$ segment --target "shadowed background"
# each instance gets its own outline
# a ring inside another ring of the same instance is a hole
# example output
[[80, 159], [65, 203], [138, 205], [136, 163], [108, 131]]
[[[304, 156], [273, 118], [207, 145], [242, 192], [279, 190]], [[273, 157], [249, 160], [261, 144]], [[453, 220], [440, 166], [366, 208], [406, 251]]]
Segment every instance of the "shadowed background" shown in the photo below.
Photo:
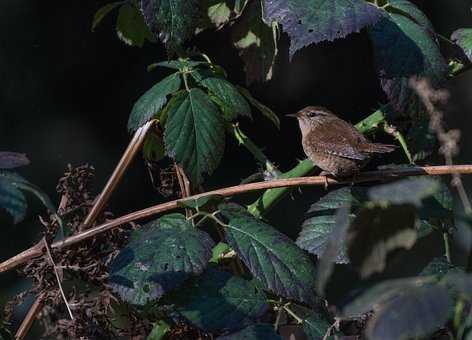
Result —
[[[1, 0], [0, 6], [0, 150], [26, 153], [33, 164], [20, 170], [22, 174], [45, 190], [57, 204], [58, 199], [54, 188], [69, 162], [73, 165], [88, 163], [96, 168], [95, 192], [100, 191], [130, 139], [126, 126], [133, 103], [149, 88], [168, 73], [163, 68], [148, 74], [146, 65], [167, 58], [162, 44], [145, 44], [144, 48], [128, 47], [118, 39], [114, 28], [116, 12], [107, 17], [93, 34], [90, 29], [93, 15], [105, 2], [94, 0], [68, 1]], [[250, 87], [254, 95], [281, 116], [312, 104], [327, 106], [349, 121], [356, 122], [375, 110], [385, 100], [374, 71], [370, 43], [365, 33], [352, 34], [348, 38], [303, 49], [288, 63], [288, 39], [283, 34], [279, 56], [272, 81]], [[304, 158], [297, 124], [281, 117], [281, 131], [254, 111], [254, 121], [242, 120], [242, 128], [258, 145], [265, 146], [265, 153], [284, 171], [294, 166], [298, 159]], [[153, 189], [142, 161], [137, 159], [110, 202], [110, 209], [116, 216], [166, 200]], [[472, 27], [471, 1], [451, 0], [415, 1], [431, 19], [436, 30], [447, 38], [458, 27]], [[0, 261], [28, 247], [38, 240], [41, 229], [36, 216], [41, 207], [31, 198], [28, 219], [21, 224], [13, 226], [8, 216], [0, 213], [2, 236], [0, 243]], [[194, 41], [199, 48], [227, 70], [231, 81], [244, 84], [242, 62], [230, 44], [227, 31], [201, 33]], [[258, 170], [252, 156], [229, 139], [223, 163], [206, 184], [207, 188], [233, 185]], [[470, 127], [472, 73], [466, 73], [447, 83], [452, 95], [446, 118], [448, 128]], [[295, 200], [286, 200], [286, 209], [280, 209], [269, 216], [278, 227], [292, 234], [297, 233], [309, 200], [302, 200], [296, 192]], [[0, 303], [24, 286], [17, 285], [15, 273], [0, 274]], [[460, 155], [457, 162], [472, 162], [471, 134], [463, 132]], [[322, 189], [303, 189], [314, 197], [322, 193]], [[401, 155], [380, 162], [403, 161]], [[388, 140], [384, 135], [378, 138]]]

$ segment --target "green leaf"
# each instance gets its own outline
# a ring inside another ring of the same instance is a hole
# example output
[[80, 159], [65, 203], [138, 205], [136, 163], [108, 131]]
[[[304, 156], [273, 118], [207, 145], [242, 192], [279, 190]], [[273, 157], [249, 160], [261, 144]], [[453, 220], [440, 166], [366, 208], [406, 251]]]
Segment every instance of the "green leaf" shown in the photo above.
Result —
[[251, 110], [246, 100], [239, 92], [236, 87], [226, 80], [212, 75], [202, 70], [195, 69], [191, 74], [197, 82], [207, 88], [212, 94], [218, 98], [218, 102], [222, 109], [224, 116], [227, 121], [234, 121], [239, 115], [251, 117]]
[[275, 332], [273, 325], [269, 324], [254, 324], [256, 325], [251, 325], [237, 332], [227, 335], [222, 336], [215, 338], [218, 340], [282, 340], [282, 337]]
[[156, 84], [138, 99], [138, 100], [134, 105], [128, 121], [128, 129], [133, 132], [143, 125], [161, 110], [167, 101], [167, 96], [178, 91], [181, 85], [180, 73], [175, 73], [168, 76]]
[[415, 5], [411, 2], [407, 0], [389, 0], [386, 8], [389, 12], [403, 15], [414, 20], [418, 24], [430, 31], [434, 33], [434, 29], [431, 23], [425, 14]]
[[415, 206], [405, 205], [396, 205], [387, 207], [383, 206], [376, 206], [369, 208], [364, 208], [360, 210], [351, 225], [346, 236], [346, 245], [351, 263], [359, 272], [362, 278], [366, 278], [377, 272], [382, 272], [386, 265], [387, 255], [391, 252], [400, 248], [409, 249], [415, 244], [417, 237], [417, 229], [416, 231], [417, 217]]
[[322, 340], [327, 332], [330, 326], [326, 319], [319, 314], [313, 311], [312, 313], [303, 319], [303, 329], [308, 339], [315, 340]]
[[177, 95], [176, 102], [174, 106], [170, 108], [166, 124], [165, 139], [167, 154], [171, 157], [175, 159], [178, 164], [182, 166], [189, 177], [193, 186], [196, 186], [203, 182], [203, 173], [211, 174], [217, 167], [223, 155], [225, 144], [224, 122], [217, 108], [206, 94], [200, 88], [192, 88], [190, 91], [181, 93]]
[[164, 143], [161, 136], [160, 136], [155, 133], [150, 132], [146, 137], [143, 146], [143, 155], [146, 160], [151, 161], [157, 162], [165, 157], [165, 150]]
[[446, 323], [451, 305], [451, 300], [446, 289], [439, 286], [424, 286], [426, 287], [413, 288], [394, 299], [377, 311], [372, 319], [368, 322], [366, 333], [368, 339], [377, 340], [392, 340], [416, 338], [420, 338], [428, 335], [439, 329]]
[[257, 109], [279, 129], [280, 129], [280, 121], [277, 115], [269, 108], [254, 98], [248, 90], [242, 87], [238, 86], [239, 91], [250, 103], [253, 106]]
[[229, 225], [225, 230], [226, 241], [240, 257], [251, 273], [269, 290], [280, 296], [311, 304], [315, 302], [314, 290], [315, 274], [315, 267], [309, 256], [302, 250], [296, 246], [294, 242], [286, 236], [260, 220], [256, 219], [243, 208], [235, 204], [223, 204], [219, 206], [220, 211], [229, 221]]
[[277, 48], [278, 32], [276, 28], [266, 24], [262, 19], [262, 9], [260, 1], [251, 1], [241, 17], [232, 27], [232, 38], [234, 46], [239, 50], [239, 54], [243, 60], [245, 65], [244, 68], [246, 76], [246, 82], [248, 85], [254, 82], [269, 81], [272, 77], [274, 64], [277, 53]]
[[113, 261], [110, 270], [112, 288], [125, 300], [133, 304], [143, 305], [150, 301], [157, 299], [167, 292], [179, 286], [191, 275], [198, 275], [205, 269], [212, 254], [212, 248], [214, 244], [208, 234], [197, 229], [181, 214], [168, 214], [157, 220], [149, 223], [133, 233], [130, 242]]
[[180, 290], [172, 301], [177, 305], [176, 310], [180, 316], [187, 320], [191, 324], [208, 332], [213, 332], [232, 331], [240, 329], [251, 323], [266, 312], [268, 308], [264, 294], [255, 286], [253, 282], [245, 280], [239, 277], [233, 276], [229, 273], [209, 268], [203, 275], [193, 281], [190, 286]]
[[369, 29], [369, 35], [373, 43], [375, 65], [377, 72], [380, 77], [382, 87], [396, 110], [403, 113], [407, 113], [419, 107], [419, 101], [414, 91], [410, 88], [409, 81], [410, 77], [415, 76], [428, 78], [433, 86], [438, 86], [444, 79], [447, 71], [447, 67], [436, 43], [427, 30], [409, 18], [399, 14], [391, 13]]
[[246, 5], [248, 0], [207, 0], [206, 9], [207, 7], [207, 19], [210, 25], [220, 28], [226, 24], [231, 20], [237, 18], [242, 12]]
[[124, 4], [120, 8], [117, 20], [116, 28], [118, 37], [124, 42], [128, 45], [142, 47], [146, 39], [151, 41], [155, 40], [154, 39], [149, 29], [145, 23], [142, 13], [134, 6], [130, 4]]
[[173, 50], [179, 47], [194, 34], [196, 28], [201, 14], [201, 6], [200, 1], [196, 0], [141, 0], [141, 8], [146, 22], [152, 32], [159, 36], [160, 40], [167, 45], [169, 49]]
[[451, 40], [452, 40], [461, 47], [467, 57], [471, 62], [472, 60], [472, 28], [462, 28], [453, 32], [451, 36]]
[[231, 249], [228, 244], [227, 244], [223, 242], [219, 242], [212, 250], [212, 256], [209, 262], [214, 263], [218, 263], [223, 255], [231, 250]]
[[124, 3], [121, 1], [119, 2], [109, 3], [100, 8], [95, 14], [94, 17], [91, 29], [92, 33], [95, 29], [108, 14], [114, 9]]
[[440, 187], [440, 183], [435, 179], [427, 177], [418, 177], [416, 178], [409, 178], [397, 181], [392, 183], [376, 186], [369, 189], [368, 194], [370, 200], [379, 203], [402, 204], [411, 204], [420, 207], [424, 199], [433, 195], [439, 191]]
[[153, 328], [147, 338], [147, 340], [160, 340], [164, 338], [166, 334], [170, 331], [171, 328], [169, 324], [162, 320], [155, 323], [154, 324]]
[[0, 169], [11, 169], [28, 165], [30, 164], [30, 162], [26, 155], [21, 153], [11, 152], [1, 152], [0, 150]]
[[381, 12], [377, 7], [362, 0], [332, 0], [328, 1], [322, 0], [265, 0], [264, 12], [265, 20], [270, 23], [275, 21], [282, 25], [284, 30], [289, 36], [291, 41], [290, 46], [290, 58], [298, 50], [313, 43], [317, 43], [323, 41], [332, 41], [339, 38], [345, 38], [349, 33], [358, 32], [363, 28], [369, 25], [375, 24], [381, 18]]

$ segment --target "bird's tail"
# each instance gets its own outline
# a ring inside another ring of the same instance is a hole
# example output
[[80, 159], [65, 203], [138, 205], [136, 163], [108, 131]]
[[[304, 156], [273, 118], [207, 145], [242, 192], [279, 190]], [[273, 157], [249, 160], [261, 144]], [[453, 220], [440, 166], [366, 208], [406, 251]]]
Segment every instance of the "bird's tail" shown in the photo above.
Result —
[[397, 147], [394, 145], [383, 144], [377, 143], [368, 143], [362, 148], [364, 152], [371, 153], [388, 153], [394, 151]]

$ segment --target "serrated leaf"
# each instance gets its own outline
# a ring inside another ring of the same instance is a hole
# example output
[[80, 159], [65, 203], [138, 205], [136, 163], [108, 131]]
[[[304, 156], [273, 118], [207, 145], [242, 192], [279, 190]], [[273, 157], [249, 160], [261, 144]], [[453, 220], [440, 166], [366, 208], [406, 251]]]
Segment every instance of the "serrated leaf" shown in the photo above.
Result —
[[26, 155], [21, 153], [11, 152], [0, 152], [0, 169], [11, 169], [28, 165], [30, 164], [30, 162]]
[[364, 208], [360, 210], [351, 225], [346, 236], [346, 244], [348, 255], [352, 265], [357, 269], [362, 278], [366, 278], [377, 272], [382, 272], [386, 265], [387, 255], [391, 252], [398, 249], [409, 249], [415, 244], [417, 237], [417, 228], [416, 230], [417, 218], [416, 209], [410, 205], [396, 205], [388, 207], [380, 206], [375, 206], [371, 208]]
[[381, 11], [376, 7], [362, 0], [332, 0], [328, 1], [322, 0], [264, 0], [264, 19], [269, 23], [275, 21], [282, 25], [284, 31], [290, 36], [290, 56], [300, 49], [311, 44], [326, 41], [332, 41], [339, 38], [345, 38], [349, 33], [358, 32], [366, 26], [375, 24], [381, 18]]
[[418, 108], [419, 102], [417, 96], [410, 87], [409, 82], [410, 77], [415, 76], [428, 78], [433, 86], [437, 86], [443, 81], [447, 71], [447, 67], [436, 43], [426, 29], [422, 27], [409, 18], [399, 14], [391, 13], [369, 29], [369, 35], [373, 43], [375, 66], [380, 78], [382, 87], [396, 110], [403, 113], [407, 113], [414, 109]]
[[214, 243], [207, 233], [196, 229], [182, 214], [168, 214], [157, 220], [149, 223], [133, 233], [130, 243], [120, 253], [114, 260], [110, 268], [110, 279], [112, 287], [124, 300], [136, 305], [143, 305], [150, 301], [158, 299], [167, 292], [179, 286], [190, 276], [200, 274], [206, 267], [211, 256]]
[[427, 177], [420, 177], [416, 178], [409, 178], [397, 181], [392, 183], [376, 186], [369, 189], [368, 194], [370, 200], [374, 202], [396, 204], [411, 204], [420, 207], [424, 199], [433, 195], [440, 190], [440, 183], [435, 179]]
[[238, 86], [239, 91], [250, 103], [253, 106], [257, 109], [279, 129], [280, 129], [280, 120], [276, 114], [269, 108], [254, 98], [248, 90], [242, 87]]
[[119, 2], [109, 3], [98, 9], [94, 16], [92, 24], [91, 31], [93, 32], [95, 29], [108, 14], [114, 9], [122, 4], [124, 2]]
[[273, 325], [269, 324], [254, 324], [256, 325], [251, 325], [237, 332], [230, 334], [222, 336], [215, 338], [218, 340], [282, 340], [282, 337], [275, 332]]
[[128, 45], [142, 47], [146, 39], [152, 41], [154, 39], [149, 29], [145, 23], [142, 13], [134, 6], [130, 4], [125, 4], [120, 7], [116, 25], [116, 29], [118, 37], [124, 42]]
[[274, 64], [277, 53], [277, 42], [278, 36], [276, 28], [266, 24], [262, 19], [262, 9], [260, 1], [251, 1], [248, 5], [240, 19], [232, 26], [232, 38], [234, 46], [239, 50], [239, 54], [243, 60], [245, 65], [244, 68], [246, 76], [246, 82], [248, 85], [254, 82], [269, 81], [272, 77]]
[[462, 28], [453, 32], [450, 39], [460, 46], [469, 60], [472, 61], [472, 28]]
[[190, 179], [193, 186], [196, 186], [203, 182], [203, 173], [210, 174], [217, 168], [223, 155], [225, 144], [225, 132], [223, 119], [217, 108], [206, 94], [200, 88], [192, 88], [191, 90], [178, 94], [175, 105], [169, 109], [165, 132], [165, 141], [167, 153], [170, 157], [174, 158], [178, 164], [182, 166]]
[[211, 73], [196, 69], [191, 74], [197, 82], [208, 89], [212, 94], [218, 98], [218, 102], [222, 109], [224, 116], [227, 121], [234, 121], [239, 115], [251, 117], [251, 110], [246, 100], [239, 92], [236, 87], [226, 80], [212, 75]]
[[167, 96], [178, 91], [181, 85], [180, 73], [175, 73], [168, 76], [156, 84], [138, 99], [138, 100], [134, 105], [128, 121], [128, 129], [133, 132], [143, 125], [161, 110], [167, 101]]
[[250, 281], [245, 280], [239, 277], [233, 276], [229, 273], [210, 268], [202, 275], [193, 281], [190, 286], [178, 292], [173, 300], [177, 306], [176, 310], [180, 316], [184, 318], [193, 325], [209, 332], [224, 331], [232, 331], [240, 329], [251, 323], [266, 312], [268, 308], [265, 295]]
[[369, 321], [366, 330], [367, 338], [373, 340], [392, 340], [416, 338], [420, 338], [429, 335], [444, 325], [448, 319], [449, 310], [451, 305], [451, 300], [446, 289], [439, 286], [427, 286], [425, 287], [415, 288], [411, 289], [388, 303], [375, 313], [373, 318]]
[[296, 246], [292, 240], [269, 225], [255, 218], [243, 208], [235, 204], [223, 204], [219, 206], [220, 211], [229, 221], [229, 226], [224, 229], [227, 242], [240, 257], [251, 273], [269, 290], [280, 296], [311, 304], [315, 302], [314, 288], [315, 276], [315, 267], [309, 256], [302, 250]]
[[141, 7], [145, 21], [153, 33], [157, 35], [163, 43], [165, 43], [169, 49], [173, 50], [179, 47], [192, 36], [196, 29], [201, 12], [200, 1], [196, 0], [141, 0]]

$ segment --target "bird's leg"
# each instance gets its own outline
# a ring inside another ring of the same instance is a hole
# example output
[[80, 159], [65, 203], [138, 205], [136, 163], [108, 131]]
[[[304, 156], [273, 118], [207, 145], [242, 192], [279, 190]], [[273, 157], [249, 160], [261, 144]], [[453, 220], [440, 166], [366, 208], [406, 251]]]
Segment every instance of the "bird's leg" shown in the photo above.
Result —
[[329, 183], [328, 182], [328, 175], [332, 175], [328, 172], [323, 170], [319, 175], [320, 176], [324, 176], [324, 186], [325, 190], [328, 190]]

